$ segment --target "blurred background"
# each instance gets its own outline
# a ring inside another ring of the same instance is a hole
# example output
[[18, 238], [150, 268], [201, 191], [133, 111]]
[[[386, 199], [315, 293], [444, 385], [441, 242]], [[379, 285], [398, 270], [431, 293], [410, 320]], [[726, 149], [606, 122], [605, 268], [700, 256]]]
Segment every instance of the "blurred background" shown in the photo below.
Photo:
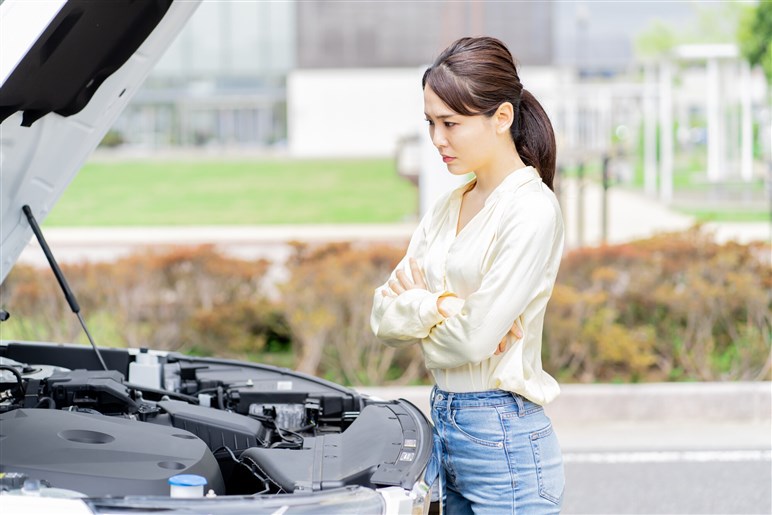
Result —
[[[709, 227], [722, 239], [740, 238], [744, 241], [770, 237], [766, 227], [735, 222], [769, 222], [772, 132], [769, 102], [769, 39], [768, 2], [362, 2], [204, 2], [103, 142], [93, 161], [185, 157], [237, 159], [360, 160], [360, 176], [383, 173], [382, 186], [395, 195], [389, 207], [349, 194], [336, 210], [306, 207], [302, 213], [269, 205], [262, 213], [238, 211], [230, 200], [225, 212], [204, 206], [188, 214], [149, 205], [127, 218], [125, 205], [76, 182], [71, 203], [63, 202], [47, 223], [68, 226], [84, 224], [83, 205], [97, 202], [104, 225], [139, 223], [143, 225], [363, 222], [413, 222], [440, 193], [453, 185], [429, 142], [423, 118], [420, 79], [424, 69], [445, 46], [462, 35], [488, 34], [505, 40], [519, 63], [522, 81], [542, 103], [552, 119], [558, 142], [559, 187], [566, 215], [569, 247], [620, 241], [661, 230], [682, 229], [697, 221], [733, 223]], [[633, 189], [673, 211], [669, 213], [652, 204], [632, 202], [623, 194], [610, 199], [606, 192], [615, 185]], [[234, 176], [232, 192], [279, 199], [298, 193], [240, 186]], [[650, 210], [649, 217], [626, 217], [609, 202]], [[168, 175], [169, 183], [179, 186], [179, 176]], [[134, 188], [147, 188], [146, 180], [136, 180]], [[85, 172], [78, 181], [98, 180]], [[193, 192], [177, 191], [170, 201]], [[86, 213], [86, 225], [95, 219]]]
[[[492, 35], [505, 41], [515, 57], [523, 84], [539, 99], [553, 122], [558, 144], [557, 191], [566, 224], [566, 252], [544, 326], [544, 367], [564, 384], [564, 394], [549, 409], [567, 455], [566, 513], [771, 513], [772, 385], [772, 1], [667, 2], [504, 2], [458, 1], [381, 2], [205, 0], [44, 223], [47, 237], [77, 294], [97, 343], [231, 356], [290, 367], [387, 396], [405, 396], [424, 406], [429, 385], [418, 349], [389, 350], [373, 339], [368, 326], [371, 294], [398, 261], [422, 211], [454, 183], [427, 137], [420, 80], [425, 68], [452, 40], [465, 35]], [[42, 251], [32, 242], [0, 289], [2, 304], [14, 307], [13, 317], [2, 326], [4, 338], [87, 342], [44, 266]]]

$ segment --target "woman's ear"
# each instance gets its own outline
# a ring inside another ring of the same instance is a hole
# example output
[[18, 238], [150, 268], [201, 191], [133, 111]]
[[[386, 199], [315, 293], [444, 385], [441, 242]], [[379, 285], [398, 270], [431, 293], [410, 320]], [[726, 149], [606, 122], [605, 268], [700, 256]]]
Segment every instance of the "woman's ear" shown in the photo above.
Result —
[[513, 105], [509, 102], [503, 102], [497, 109], [493, 116], [495, 121], [496, 131], [501, 134], [504, 133], [508, 133], [514, 121], [514, 112]]

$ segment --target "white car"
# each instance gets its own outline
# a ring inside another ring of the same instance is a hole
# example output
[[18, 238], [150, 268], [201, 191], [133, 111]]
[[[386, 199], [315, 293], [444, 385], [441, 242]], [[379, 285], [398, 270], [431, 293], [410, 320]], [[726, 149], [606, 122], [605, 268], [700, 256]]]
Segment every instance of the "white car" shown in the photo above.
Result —
[[[431, 426], [423, 414], [406, 400], [380, 401], [335, 384], [289, 370], [254, 363], [196, 357], [141, 349], [119, 349], [57, 343], [4, 340], [0, 342], [0, 513], [92, 514], [125, 513], [321, 514], [422, 513], [427, 510], [428, 496], [422, 478], [431, 453]], [[163, 0], [4, 0], [0, 5], [0, 281], [4, 280], [30, 239], [37, 236], [75, 316], [81, 319], [76, 297], [66, 284], [38, 226], [195, 9], [198, 2]]]

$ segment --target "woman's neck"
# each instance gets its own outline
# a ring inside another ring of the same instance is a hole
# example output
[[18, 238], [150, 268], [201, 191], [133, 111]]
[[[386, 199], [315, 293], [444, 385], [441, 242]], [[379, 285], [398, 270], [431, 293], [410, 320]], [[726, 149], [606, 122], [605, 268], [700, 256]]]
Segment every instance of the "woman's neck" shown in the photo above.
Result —
[[512, 173], [526, 166], [517, 152], [512, 149], [512, 153], [508, 152], [499, 159], [492, 162], [490, 166], [475, 172], [476, 180], [474, 188], [475, 195], [486, 198]]

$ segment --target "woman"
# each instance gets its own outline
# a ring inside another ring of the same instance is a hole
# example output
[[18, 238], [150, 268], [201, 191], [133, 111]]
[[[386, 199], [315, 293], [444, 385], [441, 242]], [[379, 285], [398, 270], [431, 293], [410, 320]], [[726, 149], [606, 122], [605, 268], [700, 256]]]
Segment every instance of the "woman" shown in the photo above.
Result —
[[555, 280], [563, 248], [563, 219], [552, 186], [555, 167], [555, 141], [551, 123], [536, 99], [521, 86], [513, 58], [503, 43], [491, 37], [461, 38], [445, 50], [423, 76], [424, 104], [430, 135], [450, 173], [456, 175], [475, 174], [469, 183], [443, 196], [425, 216], [413, 236], [405, 256], [386, 283], [375, 291], [371, 322], [374, 333], [390, 346], [419, 344], [436, 385], [432, 393], [435, 451], [425, 477], [430, 485], [438, 475], [447, 513], [559, 513], [564, 483], [562, 460], [558, 443], [542, 407], [560, 393], [557, 382], [543, 370], [540, 355], [544, 314]]

